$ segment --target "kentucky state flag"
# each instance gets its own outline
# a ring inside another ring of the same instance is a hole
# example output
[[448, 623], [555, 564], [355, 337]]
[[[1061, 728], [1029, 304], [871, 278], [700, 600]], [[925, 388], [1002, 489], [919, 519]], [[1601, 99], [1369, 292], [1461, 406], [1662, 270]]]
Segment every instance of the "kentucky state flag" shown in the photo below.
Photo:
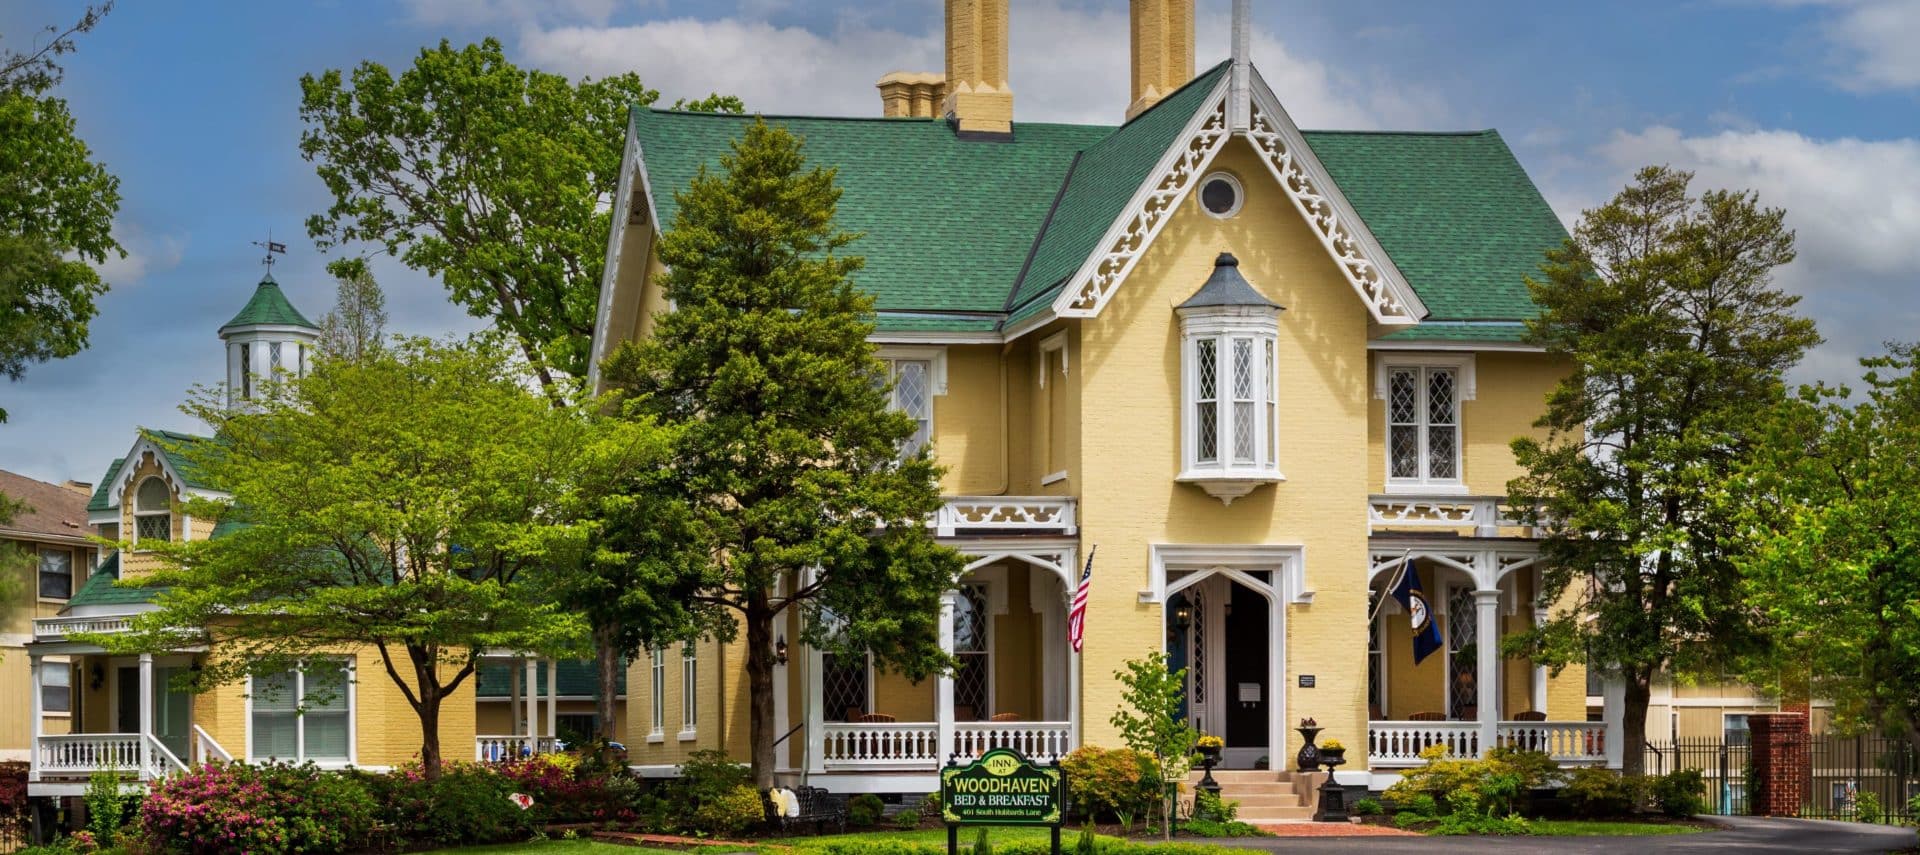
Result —
[[1409, 616], [1413, 638], [1412, 649], [1415, 665], [1442, 647], [1443, 642], [1438, 627], [1432, 620], [1432, 609], [1419, 583], [1417, 567], [1410, 558], [1404, 564], [1400, 582], [1393, 595]]

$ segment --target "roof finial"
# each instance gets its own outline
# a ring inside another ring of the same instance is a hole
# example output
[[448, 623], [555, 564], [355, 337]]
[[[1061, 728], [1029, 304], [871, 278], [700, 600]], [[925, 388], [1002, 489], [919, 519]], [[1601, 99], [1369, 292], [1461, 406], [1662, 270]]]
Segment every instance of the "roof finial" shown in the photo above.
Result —
[[1233, 0], [1232, 13], [1232, 37], [1230, 80], [1227, 109], [1230, 131], [1247, 131], [1250, 127], [1250, 0]]
[[271, 230], [269, 230], [267, 241], [252, 241], [252, 245], [264, 248], [266, 253], [261, 262], [267, 267], [267, 277], [271, 278], [272, 267], [275, 262], [274, 254], [286, 254], [287, 249], [284, 243], [274, 241], [271, 237]]

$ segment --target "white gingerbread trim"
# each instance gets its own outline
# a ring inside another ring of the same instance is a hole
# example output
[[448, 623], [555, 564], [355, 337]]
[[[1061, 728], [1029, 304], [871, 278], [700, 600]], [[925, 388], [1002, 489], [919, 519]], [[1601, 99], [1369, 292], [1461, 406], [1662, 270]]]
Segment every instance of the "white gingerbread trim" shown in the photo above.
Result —
[[1194, 116], [1102, 238], [1094, 254], [1087, 258], [1052, 304], [1053, 312], [1058, 317], [1096, 317], [1209, 165], [1231, 137], [1227, 124], [1225, 97], [1226, 81], [1223, 77]]
[[607, 338], [626, 228], [630, 219], [636, 179], [641, 183], [640, 193], [647, 207], [648, 228], [654, 228], [658, 221], [653, 206], [650, 186], [647, 182], [641, 148], [629, 122], [619, 175], [612, 203], [610, 230], [597, 302], [595, 324], [590, 343], [587, 389], [598, 392], [600, 383], [599, 366], [611, 345]]
[[1386, 326], [1411, 326], [1429, 313], [1420, 299], [1341, 192], [1280, 103], [1255, 70], [1251, 126], [1246, 135], [1337, 266], [1367, 306], [1376, 322]]
[[[176, 469], [159, 444], [143, 433], [125, 456], [122, 467], [108, 487], [107, 501], [110, 508], [122, 508], [122, 500], [127, 490], [134, 482], [137, 471], [149, 456], [155, 461], [177, 497], [183, 502], [190, 497], [217, 499], [229, 498], [228, 494], [222, 491], [192, 487]], [[117, 518], [109, 522], [119, 522]]]

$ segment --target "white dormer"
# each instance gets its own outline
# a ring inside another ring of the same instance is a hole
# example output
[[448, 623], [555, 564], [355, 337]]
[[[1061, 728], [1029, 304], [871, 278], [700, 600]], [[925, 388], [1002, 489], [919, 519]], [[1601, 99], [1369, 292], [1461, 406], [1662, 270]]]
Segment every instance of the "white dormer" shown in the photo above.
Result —
[[1176, 310], [1181, 327], [1182, 367], [1182, 466], [1178, 481], [1194, 484], [1228, 504], [1261, 485], [1284, 480], [1277, 462], [1277, 343], [1279, 306], [1258, 293], [1240, 274], [1235, 256], [1222, 252], [1208, 281]]

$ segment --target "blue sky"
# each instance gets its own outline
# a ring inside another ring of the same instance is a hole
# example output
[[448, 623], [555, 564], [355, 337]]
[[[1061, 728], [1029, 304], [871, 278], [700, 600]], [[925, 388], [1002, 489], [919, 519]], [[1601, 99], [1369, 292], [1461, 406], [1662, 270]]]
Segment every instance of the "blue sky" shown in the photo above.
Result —
[[[254, 241], [271, 232], [292, 249], [275, 274], [296, 304], [316, 320], [331, 305], [332, 287], [301, 223], [328, 200], [298, 151], [298, 76], [371, 59], [401, 67], [423, 45], [498, 35], [519, 63], [574, 75], [635, 70], [668, 98], [731, 91], [760, 112], [877, 115], [876, 78], [887, 72], [941, 67], [940, 2], [683, 2], [679, 0], [427, 0], [181, 4], [124, 0], [70, 58], [63, 88], [84, 137], [123, 183], [118, 233], [133, 255], [114, 264], [88, 352], [31, 369], [24, 380], [0, 387], [11, 421], [0, 426], [0, 467], [42, 478], [92, 480], [132, 443], [134, 427], [200, 428], [175, 408], [191, 386], [222, 379], [216, 328], [243, 305], [260, 273]], [[1905, 0], [1747, 0], [1743, 2], [1546, 3], [1255, 0], [1254, 61], [1303, 127], [1500, 129], [1565, 220], [1606, 199], [1639, 164], [1662, 163], [1699, 171], [1699, 186], [1749, 187], [1786, 209], [1800, 237], [1801, 259], [1780, 275], [1829, 339], [1797, 373], [1799, 379], [1850, 377], [1853, 359], [1920, 332], [1920, 71], [1920, 2]], [[1014, 0], [1011, 67], [1017, 119], [1113, 123], [1127, 104], [1125, 0]], [[432, 279], [390, 263], [377, 267], [397, 332], [439, 334], [477, 328]], [[16, 0], [0, 7], [0, 33], [13, 48], [35, 28], [76, 18], [80, 3]], [[1228, 25], [1226, 0], [1201, 0], [1198, 65], [1225, 57]]]

